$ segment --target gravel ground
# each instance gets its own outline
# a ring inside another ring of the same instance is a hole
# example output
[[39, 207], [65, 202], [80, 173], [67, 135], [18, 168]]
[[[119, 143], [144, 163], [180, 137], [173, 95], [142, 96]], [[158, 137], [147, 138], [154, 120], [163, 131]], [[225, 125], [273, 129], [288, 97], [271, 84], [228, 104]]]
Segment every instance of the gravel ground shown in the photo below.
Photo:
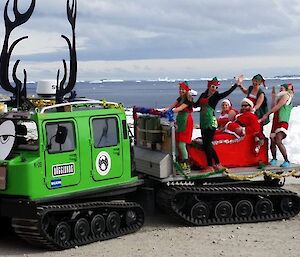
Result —
[[[103, 242], [99, 242], [59, 252], [37, 249], [25, 243], [13, 235], [0, 238], [0, 256], [48, 256], [46, 257], [59, 256], [65, 257], [70, 256], [96, 256], [115, 257], [119, 256], [126, 257], [132, 257], [139, 256], [143, 257], [152, 256], [175, 257], [188, 256], [222, 257], [225, 256], [232, 257], [239, 256], [272, 257], [281, 256], [296, 257], [300, 256], [300, 215], [288, 220], [261, 223], [230, 225], [211, 226], [203, 227], [187, 227], [180, 225], [175, 221], [163, 214], [157, 214], [153, 216], [146, 216], [146, 222], [143, 228], [136, 233]], [[300, 185], [288, 185], [284, 187], [300, 194]]]

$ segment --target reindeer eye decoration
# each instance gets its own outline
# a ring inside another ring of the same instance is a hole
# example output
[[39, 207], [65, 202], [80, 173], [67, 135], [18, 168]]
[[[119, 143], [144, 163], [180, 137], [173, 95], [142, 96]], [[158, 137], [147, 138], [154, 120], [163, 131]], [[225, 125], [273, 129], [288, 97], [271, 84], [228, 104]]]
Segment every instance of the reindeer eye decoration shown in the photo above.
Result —
[[6, 135], [2, 135], [1, 137], [0, 135], [0, 143], [2, 144], [6, 144], [8, 141], [10, 136]]
[[7, 158], [11, 151], [14, 145], [16, 132], [14, 123], [10, 120], [6, 120], [0, 124], [0, 160], [4, 160]]

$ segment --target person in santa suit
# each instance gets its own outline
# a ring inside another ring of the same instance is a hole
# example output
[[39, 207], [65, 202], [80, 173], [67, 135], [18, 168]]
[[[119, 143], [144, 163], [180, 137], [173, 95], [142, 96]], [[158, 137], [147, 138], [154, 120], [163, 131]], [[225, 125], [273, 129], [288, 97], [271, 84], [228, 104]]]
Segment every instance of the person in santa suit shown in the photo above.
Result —
[[289, 125], [289, 121], [292, 108], [292, 99], [294, 95], [294, 90], [293, 86], [290, 82], [289, 84], [282, 84], [280, 88], [280, 92], [278, 93], [272, 109], [263, 116], [260, 121], [263, 122], [268, 118], [271, 113], [274, 113], [273, 121], [272, 126], [270, 138], [271, 138], [271, 143], [270, 150], [271, 148], [272, 159], [270, 162], [271, 165], [277, 165], [277, 156], [276, 158], [277, 146], [285, 161], [279, 166], [284, 167], [289, 167], [290, 165], [288, 158], [286, 149], [282, 141], [286, 138]]
[[175, 135], [177, 152], [177, 156], [180, 161], [181, 168], [187, 173], [191, 170], [188, 161], [188, 154], [186, 146], [187, 143], [191, 143], [193, 130], [193, 120], [192, 116], [193, 108], [193, 101], [190, 88], [187, 82], [179, 82], [179, 96], [174, 103], [166, 109], [172, 109], [173, 113], [177, 113], [176, 120], [176, 130]]
[[223, 99], [221, 103], [221, 112], [220, 117], [219, 115], [217, 122], [218, 120], [218, 131], [222, 131], [227, 123], [230, 121], [234, 120], [236, 115], [239, 112], [233, 108], [232, 105], [231, 101], [228, 99]]
[[241, 102], [241, 109], [239, 114], [237, 114], [234, 121], [230, 121], [225, 125], [224, 132], [231, 134], [232, 134], [238, 138], [239, 138], [247, 134], [248, 135], [253, 135], [259, 137], [257, 138], [262, 138], [261, 127], [257, 117], [252, 111], [253, 106], [254, 106], [253, 102], [249, 99], [248, 98], [244, 98]]

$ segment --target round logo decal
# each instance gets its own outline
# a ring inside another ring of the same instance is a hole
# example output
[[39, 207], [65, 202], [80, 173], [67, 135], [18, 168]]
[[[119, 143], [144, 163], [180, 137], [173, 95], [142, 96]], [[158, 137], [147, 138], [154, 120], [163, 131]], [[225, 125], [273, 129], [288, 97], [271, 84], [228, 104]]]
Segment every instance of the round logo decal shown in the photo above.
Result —
[[108, 174], [110, 170], [111, 166], [111, 159], [108, 153], [103, 151], [99, 153], [96, 159], [96, 168], [98, 173], [102, 176], [104, 176]]

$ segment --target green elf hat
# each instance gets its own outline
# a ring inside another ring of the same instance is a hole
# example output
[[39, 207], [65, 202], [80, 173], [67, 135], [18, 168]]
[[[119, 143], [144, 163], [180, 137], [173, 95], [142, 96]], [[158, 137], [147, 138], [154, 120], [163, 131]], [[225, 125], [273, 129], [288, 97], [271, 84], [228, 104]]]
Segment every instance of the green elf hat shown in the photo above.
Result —
[[213, 77], [211, 81], [210, 79], [208, 82], [208, 87], [212, 86], [210, 85], [220, 86], [220, 83], [218, 79], [216, 78], [218, 77]]
[[292, 84], [293, 83], [288, 83], [286, 84], [285, 84], [280, 85], [286, 89], [286, 91], [287, 91], [291, 93], [294, 93], [294, 88]]
[[263, 83], [263, 84], [265, 88], [265, 81], [261, 74], [256, 74], [258, 75], [253, 76], [252, 80], [256, 80]]

